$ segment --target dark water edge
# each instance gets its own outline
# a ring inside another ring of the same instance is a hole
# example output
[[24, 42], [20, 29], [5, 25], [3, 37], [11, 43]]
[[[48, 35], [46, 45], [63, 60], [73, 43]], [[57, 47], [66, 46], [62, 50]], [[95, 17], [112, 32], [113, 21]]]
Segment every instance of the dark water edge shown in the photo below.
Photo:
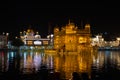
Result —
[[[63, 74], [58, 72], [50, 73], [49, 74], [49, 70], [45, 69], [41, 70], [40, 72], [28, 74], [21, 74], [20, 72], [16, 71], [11, 71], [5, 72], [1, 74], [0, 75], [0, 80], [68, 80], [60, 77], [61, 74]], [[91, 77], [91, 79], [89, 79], [87, 73], [83, 73], [79, 74], [78, 72], [73, 72], [72, 76], [74, 77], [72, 79], [68, 79], [71, 80], [120, 80], [120, 72], [117, 70], [111, 70], [110, 68], [110, 70], [102, 72], [92, 72]]]
[[92, 72], [91, 79], [92, 80], [120, 80], [120, 71], [119, 71], [115, 69], [110, 68], [106, 70], [105, 70], [102, 72]]

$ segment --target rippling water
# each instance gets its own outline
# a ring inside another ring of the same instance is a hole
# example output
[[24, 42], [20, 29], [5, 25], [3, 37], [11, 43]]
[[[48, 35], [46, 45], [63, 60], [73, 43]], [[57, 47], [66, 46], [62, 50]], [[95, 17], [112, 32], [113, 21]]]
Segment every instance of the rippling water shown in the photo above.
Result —
[[33, 51], [27, 50], [29, 51], [0, 51], [0, 80], [10, 80], [10, 78], [17, 80], [120, 80], [120, 51], [87, 51], [89, 50], [82, 51], [78, 53], [74, 52], [56, 53], [58, 54], [50, 53], [44, 53], [44, 51]]

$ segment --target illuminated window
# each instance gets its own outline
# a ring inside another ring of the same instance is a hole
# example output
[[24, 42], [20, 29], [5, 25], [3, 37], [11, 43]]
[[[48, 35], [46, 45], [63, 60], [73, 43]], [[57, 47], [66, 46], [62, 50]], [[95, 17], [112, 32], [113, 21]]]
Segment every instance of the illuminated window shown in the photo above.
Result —
[[79, 43], [86, 43], [87, 42], [86, 38], [80, 37], [79, 38]]
[[29, 45], [32, 45], [33, 43], [33, 41], [27, 41], [28, 46]]
[[34, 45], [41, 45], [43, 43], [40, 41], [34, 41]]
[[43, 45], [48, 45], [48, 41], [43, 41]]

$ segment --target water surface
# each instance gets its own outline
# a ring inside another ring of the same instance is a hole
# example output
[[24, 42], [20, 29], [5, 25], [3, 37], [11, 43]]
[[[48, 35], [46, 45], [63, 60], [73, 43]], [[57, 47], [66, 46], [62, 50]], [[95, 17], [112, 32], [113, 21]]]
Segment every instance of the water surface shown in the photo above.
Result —
[[0, 80], [8, 80], [12, 79], [19, 80], [120, 80], [120, 51], [91, 51], [85, 50], [78, 53], [77, 52], [73, 52], [57, 53], [58, 54], [50, 53], [44, 53], [44, 51], [34, 51], [30, 50], [26, 51], [19, 51], [21, 50], [15, 51], [9, 51], [5, 50], [7, 51], [0, 51]]

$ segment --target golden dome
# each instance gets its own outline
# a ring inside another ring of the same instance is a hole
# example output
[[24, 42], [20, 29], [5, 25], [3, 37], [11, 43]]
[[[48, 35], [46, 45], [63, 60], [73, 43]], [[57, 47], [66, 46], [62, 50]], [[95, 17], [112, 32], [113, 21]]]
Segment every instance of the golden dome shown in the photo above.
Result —
[[32, 29], [28, 29], [27, 32], [30, 33], [34, 31]]

